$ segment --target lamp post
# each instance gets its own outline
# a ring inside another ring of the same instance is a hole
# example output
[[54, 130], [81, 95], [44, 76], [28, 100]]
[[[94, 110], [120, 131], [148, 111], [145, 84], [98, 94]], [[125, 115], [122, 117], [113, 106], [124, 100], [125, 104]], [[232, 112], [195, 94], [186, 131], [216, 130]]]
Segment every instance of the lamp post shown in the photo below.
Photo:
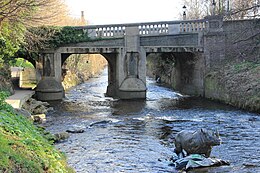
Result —
[[186, 20], [186, 6], [185, 5], [181, 8], [183, 8], [183, 20]]
[[215, 15], [215, 10], [216, 4], [215, 0], [212, 1], [213, 11], [213, 15]]

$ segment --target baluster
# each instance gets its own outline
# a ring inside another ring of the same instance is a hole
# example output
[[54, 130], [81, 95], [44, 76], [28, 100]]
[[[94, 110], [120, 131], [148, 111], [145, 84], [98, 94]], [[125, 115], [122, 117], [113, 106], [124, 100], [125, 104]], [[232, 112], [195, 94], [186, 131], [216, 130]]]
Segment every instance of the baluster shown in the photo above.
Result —
[[163, 24], [161, 25], [162, 31], [163, 34], [165, 31], [165, 25]]
[[143, 35], [147, 34], [146, 33], [146, 26], [144, 24], [142, 28], [143, 28]]
[[158, 34], [158, 30], [157, 25], [153, 25], [153, 32], [154, 34]]
[[151, 35], [152, 33], [152, 25], [148, 25], [148, 35]]
[[154, 33], [154, 25], [150, 25], [150, 34], [153, 35]]
[[99, 37], [99, 32], [98, 28], [95, 29], [96, 35], [94, 36]]
[[110, 27], [106, 27], [107, 35], [107, 37], [110, 37]]
[[118, 36], [118, 27], [114, 27], [114, 35], [115, 37]]
[[103, 37], [103, 29], [101, 28], [99, 28], [99, 37]]
[[125, 26], [123, 26], [122, 29], [122, 34], [125, 35]]
[[195, 23], [193, 21], [191, 24], [191, 32], [194, 32], [195, 30]]
[[104, 37], [105, 33], [104, 28], [101, 28], [101, 37]]
[[146, 35], [149, 35], [150, 31], [150, 26], [148, 25], [146, 25]]
[[141, 26], [139, 25], [138, 27], [139, 35], [142, 35]]
[[122, 26], [118, 27], [118, 31], [119, 35], [122, 35], [122, 27], [120, 27]]
[[114, 27], [110, 27], [111, 32], [110, 30], [111, 33], [110, 34], [111, 37], [114, 37]]
[[165, 24], [166, 33], [169, 33], [169, 25], [167, 24]]

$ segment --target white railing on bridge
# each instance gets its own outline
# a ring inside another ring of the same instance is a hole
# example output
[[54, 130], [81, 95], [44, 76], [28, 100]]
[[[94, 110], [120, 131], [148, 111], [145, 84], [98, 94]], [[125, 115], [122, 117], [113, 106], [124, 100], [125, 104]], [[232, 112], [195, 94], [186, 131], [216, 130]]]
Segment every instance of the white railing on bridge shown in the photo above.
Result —
[[145, 36], [158, 35], [171, 35], [185, 33], [197, 33], [202, 32], [208, 29], [208, 21], [204, 19], [200, 19], [202, 20], [196, 20], [174, 21], [155, 22], [143, 23], [122, 24], [108, 25], [98, 25], [75, 27], [77, 29], [82, 29], [92, 38], [118, 38], [123, 37], [126, 33], [126, 27], [138, 27], [139, 31], [139, 35]]

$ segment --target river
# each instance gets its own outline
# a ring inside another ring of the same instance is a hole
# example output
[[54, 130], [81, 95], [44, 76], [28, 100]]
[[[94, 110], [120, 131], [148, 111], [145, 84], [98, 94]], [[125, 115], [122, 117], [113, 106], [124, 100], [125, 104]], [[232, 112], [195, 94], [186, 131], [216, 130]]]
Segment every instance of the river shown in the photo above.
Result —
[[[70, 138], [66, 141], [56, 144], [57, 148], [66, 153], [70, 165], [79, 173], [138, 173], [154, 173], [177, 172], [174, 168], [163, 161], [158, 161], [169, 159], [172, 155], [174, 146], [171, 141], [172, 137], [178, 132], [185, 129], [190, 130], [196, 130], [200, 128], [214, 129], [218, 129], [222, 140], [222, 145], [213, 147], [211, 155], [224, 160], [229, 160], [231, 165], [227, 166], [213, 167], [193, 170], [189, 172], [205, 173], [226, 172], [253, 172], [251, 173], [260, 172], [260, 118], [259, 114], [246, 112], [218, 103], [203, 99], [195, 98], [184, 96], [169, 89], [156, 84], [152, 79], [147, 79], [148, 86], [147, 99], [127, 101], [110, 98], [104, 96], [107, 84], [107, 72], [105, 71], [97, 78], [92, 78], [87, 82], [78, 86], [66, 93], [66, 98], [63, 102], [57, 103], [53, 103], [54, 110], [47, 115], [46, 129], [54, 133], [65, 131], [69, 128], [77, 126], [86, 128], [84, 133], [71, 134]], [[106, 120], [104, 123], [94, 123]]]

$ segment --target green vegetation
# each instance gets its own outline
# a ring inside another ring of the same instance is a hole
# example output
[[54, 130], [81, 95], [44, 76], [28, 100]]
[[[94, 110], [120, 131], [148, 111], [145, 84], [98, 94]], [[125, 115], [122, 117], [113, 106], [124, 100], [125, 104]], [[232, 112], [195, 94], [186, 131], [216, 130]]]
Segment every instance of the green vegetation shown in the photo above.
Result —
[[10, 62], [11, 67], [12, 66], [19, 67], [30, 68], [34, 68], [33, 64], [32, 64], [28, 61], [22, 58], [16, 58], [15, 60]]
[[256, 62], [250, 61], [246, 61], [239, 63], [235, 64], [233, 68], [234, 68], [236, 72], [240, 72], [246, 70], [251, 70], [256, 68], [260, 66], [260, 64]]
[[[19, 35], [23, 32], [23, 29], [22, 28], [15, 30], [11, 30], [10, 27], [12, 27], [5, 23], [3, 23], [0, 29], [1, 29], [0, 36], [0, 63], [4, 63], [9, 61], [11, 57], [13, 57], [16, 52], [18, 51], [20, 43], [21, 43], [23, 38]], [[15, 28], [17, 26], [12, 26]], [[16, 36], [13, 36], [14, 35]]]
[[41, 39], [37, 42], [31, 43], [31, 49], [36, 51], [39, 50], [49, 48], [56, 48], [60, 46], [65, 44], [82, 42], [89, 41], [90, 39], [85, 31], [81, 29], [76, 29], [72, 27], [66, 26], [67, 27], [47, 26], [43, 26], [39, 27], [35, 27], [29, 29], [30, 34], [36, 35]]
[[42, 129], [43, 128], [38, 128], [31, 122], [22, 115], [17, 115], [12, 107], [4, 102], [5, 98], [9, 95], [5, 92], [0, 92], [0, 158], [0, 172], [11, 172], [26, 173], [30, 172], [41, 173], [51, 172], [55, 173], [62, 172], [75, 172], [67, 166], [65, 156], [54, 148], [53, 141], [48, 140], [53, 137]]

